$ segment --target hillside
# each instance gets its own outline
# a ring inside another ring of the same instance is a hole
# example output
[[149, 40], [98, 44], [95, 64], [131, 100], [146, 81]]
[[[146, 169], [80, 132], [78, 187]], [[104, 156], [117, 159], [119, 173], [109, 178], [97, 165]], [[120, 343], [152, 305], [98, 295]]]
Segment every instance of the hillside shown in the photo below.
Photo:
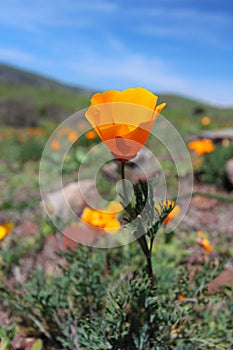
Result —
[[[20, 126], [27, 125], [38, 125], [42, 119], [60, 121], [76, 111], [88, 106], [93, 91], [78, 87], [70, 86], [62, 83], [34, 73], [18, 69], [4, 64], [0, 64], [0, 122], [12, 125]], [[181, 96], [168, 94], [159, 95], [159, 102], [167, 101], [167, 105], [163, 113], [175, 126], [186, 123], [188, 128], [194, 121], [194, 117], [199, 117], [207, 115], [214, 119], [220, 126], [230, 123], [232, 124], [233, 118], [233, 108], [215, 108], [205, 103]]]
[[39, 88], [60, 90], [64, 92], [73, 93], [91, 93], [91, 91], [80, 87], [67, 85], [56, 80], [42, 76], [33, 72], [22, 70], [21, 69], [4, 64], [0, 64], [0, 83], [6, 83], [16, 85], [25, 85], [37, 87]]

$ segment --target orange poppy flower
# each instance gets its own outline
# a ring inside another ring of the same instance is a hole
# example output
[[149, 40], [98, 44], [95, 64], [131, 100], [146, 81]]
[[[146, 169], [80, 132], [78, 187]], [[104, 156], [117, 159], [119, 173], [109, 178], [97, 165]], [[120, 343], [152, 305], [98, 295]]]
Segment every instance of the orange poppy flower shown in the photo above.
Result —
[[180, 210], [181, 210], [179, 205], [176, 205], [173, 210], [169, 213], [163, 222], [166, 223], [167, 223], [174, 219], [180, 214]]
[[86, 118], [92, 125], [100, 138], [110, 150], [116, 159], [123, 161], [127, 161], [135, 157], [146, 142], [153, 125], [157, 117], [166, 104], [164, 102], [156, 107], [156, 104], [158, 97], [151, 92], [141, 87], [125, 89], [124, 91], [110, 90], [103, 93], [94, 94], [91, 100], [91, 105], [86, 113]]
[[211, 123], [211, 119], [207, 116], [203, 116], [201, 120], [201, 122], [203, 126], [207, 126]]
[[9, 222], [7, 222], [1, 225], [0, 226], [0, 241], [4, 239], [12, 230], [14, 226], [13, 223]]
[[96, 134], [93, 130], [91, 130], [85, 134], [86, 139], [90, 141], [94, 140], [95, 139], [97, 135]]
[[212, 140], [208, 139], [201, 139], [203, 140], [198, 139], [197, 140], [189, 142], [188, 146], [190, 150], [193, 150], [196, 154], [200, 156], [206, 153], [212, 153], [215, 148], [213, 143]]
[[52, 140], [50, 145], [52, 150], [56, 151], [60, 149], [61, 147], [61, 146], [60, 142], [56, 140]]
[[92, 226], [103, 229], [105, 233], [114, 234], [118, 232], [121, 226], [120, 222], [116, 218], [115, 216], [119, 214], [119, 212], [123, 210], [123, 208], [120, 203], [116, 202], [111, 202], [106, 210], [94, 210], [90, 208], [86, 207], [83, 212], [82, 215], [81, 219], [86, 223]]
[[72, 143], [76, 142], [78, 138], [78, 134], [74, 131], [70, 131], [68, 134], [68, 138], [71, 143]]
[[214, 250], [214, 249], [211, 245], [209, 240], [208, 239], [203, 237], [203, 239], [202, 237], [200, 241], [198, 241], [198, 242], [202, 247], [203, 248], [205, 253], [208, 254], [213, 252]]

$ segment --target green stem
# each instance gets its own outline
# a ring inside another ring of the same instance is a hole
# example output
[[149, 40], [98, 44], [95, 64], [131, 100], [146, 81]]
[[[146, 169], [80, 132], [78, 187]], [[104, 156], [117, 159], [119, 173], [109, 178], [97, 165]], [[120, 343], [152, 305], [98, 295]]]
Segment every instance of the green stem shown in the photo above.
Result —
[[[135, 236], [146, 258], [147, 262], [147, 271], [151, 284], [152, 288], [154, 285], [154, 278], [151, 259], [151, 249], [148, 248], [147, 240], [146, 239], [143, 225], [139, 217], [138, 218], [138, 232], [135, 232]], [[121, 161], [121, 177], [123, 181], [122, 180], [123, 193], [124, 201], [127, 203], [126, 210], [130, 216], [131, 219], [134, 219], [133, 214], [131, 203], [130, 203], [127, 191], [125, 180], [125, 163]]]
[[129, 200], [127, 192], [126, 184], [124, 180], [125, 180], [125, 162], [121, 162], [121, 179], [123, 180], [122, 182], [123, 192], [124, 198], [127, 204], [129, 203]]
[[[143, 234], [139, 237], [137, 239], [137, 235], [135, 233], [135, 237], [136, 237], [139, 244], [146, 258], [147, 262], [147, 271], [151, 284], [152, 288], [154, 285], [154, 278], [152, 266], [151, 257], [151, 252], [148, 248], [146, 237], [144, 231]], [[141, 235], [141, 232], [140, 233]]]
[[125, 208], [128, 213], [129, 213], [131, 217], [132, 215], [132, 208], [128, 195], [127, 191], [126, 182], [124, 180], [126, 179], [125, 176], [125, 162], [121, 162], [121, 174], [122, 184], [124, 200], [126, 204], [126, 208]]

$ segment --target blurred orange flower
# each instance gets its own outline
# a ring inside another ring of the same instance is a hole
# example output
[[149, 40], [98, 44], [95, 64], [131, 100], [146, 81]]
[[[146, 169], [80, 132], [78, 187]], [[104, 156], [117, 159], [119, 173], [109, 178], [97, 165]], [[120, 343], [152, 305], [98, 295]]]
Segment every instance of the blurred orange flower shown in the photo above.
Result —
[[209, 240], [205, 237], [205, 235], [203, 231], [198, 231], [197, 233], [198, 239], [196, 241], [204, 250], [205, 253], [208, 254], [214, 251], [214, 249], [211, 245]]
[[208, 139], [197, 139], [197, 140], [189, 142], [188, 146], [190, 150], [194, 151], [198, 156], [202, 155], [206, 153], [211, 153], [215, 148], [213, 143], [212, 140]]
[[135, 157], [146, 142], [153, 125], [157, 117], [166, 104], [164, 103], [157, 106], [156, 105], [158, 97], [151, 92], [140, 87], [123, 90], [125, 91], [110, 90], [103, 93], [94, 94], [91, 100], [91, 105], [86, 113], [86, 117], [102, 140], [110, 150], [116, 159], [123, 161], [127, 161]]
[[26, 131], [27, 134], [33, 136], [40, 136], [44, 134], [44, 130], [43, 129], [38, 127], [33, 127], [35, 128], [27, 128]]
[[107, 209], [105, 210], [94, 210], [87, 207], [83, 211], [81, 219], [86, 223], [92, 226], [103, 229], [105, 233], [114, 234], [118, 232], [121, 226], [120, 222], [119, 221], [116, 217], [123, 208], [119, 202], [111, 202]]
[[222, 143], [223, 147], [228, 147], [230, 144], [230, 140], [226, 138], [222, 140]]
[[165, 201], [162, 203], [157, 204], [156, 207], [155, 207], [158, 212], [159, 216], [160, 214], [161, 216], [163, 209], [173, 209], [175, 206], [175, 202], [172, 200], [168, 200], [166, 201]]
[[56, 151], [60, 149], [61, 147], [60, 142], [56, 140], [52, 140], [50, 145], [51, 149]]
[[76, 142], [78, 138], [78, 134], [74, 131], [70, 131], [68, 134], [68, 138], [71, 143], [72, 143]]
[[205, 237], [204, 236], [204, 232], [200, 230], [197, 232], [197, 236], [201, 238]]
[[0, 241], [2, 241], [12, 230], [14, 226], [14, 224], [10, 222], [5, 222], [4, 224], [0, 225]]
[[[164, 223], [166, 224], [167, 223], [176, 218], [180, 214], [180, 210], [181, 210], [179, 205], [176, 205], [172, 210], [167, 216], [163, 222]], [[171, 202], [171, 203], [173, 202], [173, 206], [174, 205], [174, 201], [170, 201], [168, 201], [168, 203]]]
[[203, 126], [207, 126], [211, 123], [211, 119], [207, 116], [203, 116], [201, 120], [201, 122]]
[[94, 140], [95, 139], [97, 135], [96, 134], [93, 130], [91, 130], [85, 134], [86, 139], [92, 141], [90, 140]]
[[212, 253], [214, 250], [214, 249], [211, 245], [209, 240], [206, 238], [201, 238], [201, 239], [198, 243], [202, 246], [206, 254]]

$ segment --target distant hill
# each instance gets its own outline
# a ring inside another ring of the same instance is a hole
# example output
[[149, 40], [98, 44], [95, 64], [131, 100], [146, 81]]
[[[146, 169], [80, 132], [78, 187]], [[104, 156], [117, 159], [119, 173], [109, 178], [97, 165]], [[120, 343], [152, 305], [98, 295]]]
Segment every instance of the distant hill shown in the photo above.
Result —
[[[29, 125], [36, 125], [40, 124], [41, 120], [52, 120], [58, 122], [62, 121], [68, 116], [81, 109], [88, 107], [93, 91], [80, 87], [70, 86], [63, 83], [32, 72], [25, 71], [5, 64], [0, 64], [0, 123], [18, 126]], [[177, 127], [186, 125], [187, 130], [193, 127], [203, 115], [208, 115], [220, 126], [228, 125], [233, 126], [233, 108], [216, 108], [205, 103], [182, 96], [169, 94], [159, 94], [159, 102], [166, 102], [167, 105], [162, 114], [172, 122]]]
[[8, 83], [16, 85], [27, 85], [36, 87], [40, 88], [51, 89], [61, 90], [66, 92], [75, 93], [84, 93], [91, 94], [93, 91], [79, 87], [67, 85], [56, 80], [45, 77], [41, 75], [4, 64], [0, 64], [0, 83]]
[[69, 86], [63, 83], [43, 76], [35, 73], [23, 70], [4, 64], [0, 64], [0, 123], [21, 127], [22, 126], [36, 126], [45, 120], [51, 120], [56, 122], [60, 122], [73, 113], [88, 106], [93, 91], [80, 87]]

